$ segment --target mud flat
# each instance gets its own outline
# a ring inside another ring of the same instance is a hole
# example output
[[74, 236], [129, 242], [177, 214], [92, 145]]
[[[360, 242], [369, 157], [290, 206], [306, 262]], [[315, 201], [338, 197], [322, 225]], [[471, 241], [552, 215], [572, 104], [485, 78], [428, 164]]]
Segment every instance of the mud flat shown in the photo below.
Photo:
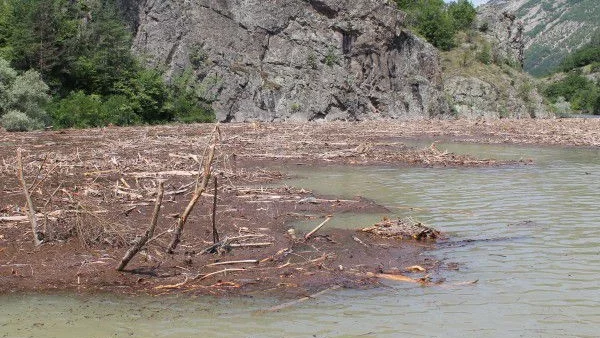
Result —
[[[215, 137], [213, 125], [164, 126], [15, 133], [0, 132], [0, 292], [64, 290], [159, 294], [183, 292], [202, 294], [244, 294], [266, 292], [305, 294], [335, 286], [369, 287], [378, 283], [380, 278], [401, 279], [410, 274], [407, 281], [427, 284], [427, 272], [445, 267], [422, 254], [434, 247], [434, 241], [398, 240], [350, 230], [317, 231], [310, 235], [289, 229], [290, 221], [308, 218], [316, 227], [332, 215], [348, 212], [385, 213], [386, 209], [359, 196], [352, 199], [324, 196], [286, 185], [286, 174], [274, 169], [300, 165], [317, 167], [332, 164], [372, 166], [473, 166], [526, 165], [528, 161], [504, 162], [449, 153], [432, 146], [417, 150], [404, 144], [402, 140], [418, 138], [493, 143], [516, 143], [595, 147], [599, 145], [600, 120], [574, 120], [434, 121], [304, 124], [241, 124], [221, 125], [211, 172], [218, 180], [215, 224], [219, 235], [219, 245], [213, 246], [212, 222], [214, 191], [212, 180], [187, 220], [179, 247], [167, 254], [174, 228], [193, 195], [202, 176], [201, 163]], [[124, 254], [149, 227], [157, 197], [159, 180], [163, 180], [165, 189], [156, 229], [150, 241], [122, 272], [115, 271]], [[34, 206], [42, 245], [35, 246], [23, 188], [17, 177], [18, 170], [17, 151], [22, 150], [23, 177]]]

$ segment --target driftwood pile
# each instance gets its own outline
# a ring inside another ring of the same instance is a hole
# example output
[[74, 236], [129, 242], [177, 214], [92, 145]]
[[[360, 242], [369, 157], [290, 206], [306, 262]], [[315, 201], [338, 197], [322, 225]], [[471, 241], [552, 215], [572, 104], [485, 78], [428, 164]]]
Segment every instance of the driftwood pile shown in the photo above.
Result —
[[383, 221], [369, 227], [360, 230], [364, 232], [387, 238], [392, 238], [402, 240], [412, 239], [422, 241], [434, 241], [440, 237], [441, 233], [436, 229], [410, 219], [398, 219], [394, 220], [384, 219]]

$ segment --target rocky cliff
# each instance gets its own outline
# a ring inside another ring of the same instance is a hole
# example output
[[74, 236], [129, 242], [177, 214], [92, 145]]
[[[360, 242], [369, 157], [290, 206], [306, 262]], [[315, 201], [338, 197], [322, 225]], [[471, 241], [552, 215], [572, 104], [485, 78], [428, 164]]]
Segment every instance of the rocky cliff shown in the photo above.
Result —
[[134, 46], [137, 52], [148, 57], [150, 64], [166, 68], [169, 76], [191, 69], [196, 80], [196, 93], [212, 103], [219, 121], [259, 121], [357, 120], [387, 118], [424, 118], [446, 113], [448, 109], [442, 90], [441, 70], [437, 49], [403, 28], [404, 16], [385, 0], [122, 0], [121, 4], [126, 10], [136, 32]]

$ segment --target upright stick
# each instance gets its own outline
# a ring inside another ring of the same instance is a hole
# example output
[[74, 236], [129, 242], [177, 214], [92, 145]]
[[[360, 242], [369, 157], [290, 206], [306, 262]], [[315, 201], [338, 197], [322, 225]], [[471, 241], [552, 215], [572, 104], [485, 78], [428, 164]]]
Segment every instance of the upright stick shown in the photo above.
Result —
[[126, 253], [116, 271], [123, 271], [132, 258], [137, 254], [154, 234], [159, 215], [163, 197], [164, 195], [164, 182], [159, 180], [158, 194], [156, 200], [152, 218], [150, 226], [143, 236], [136, 241], [136, 242]]
[[216, 176], [214, 178], [214, 195], [213, 200], [212, 219], [213, 239], [213, 244], [215, 244], [219, 242], [219, 236], [216, 225], [216, 218], [217, 204], [218, 184], [218, 180]]
[[28, 211], [27, 215], [31, 224], [34, 241], [34, 245], [38, 246], [43, 243], [39, 236], [43, 234], [38, 231], [36, 214], [35, 209], [28, 190], [27, 185], [24, 179], [23, 171], [22, 156], [22, 150], [19, 148], [17, 151], [18, 178], [22, 188], [26, 201], [28, 207]]
[[177, 226], [174, 233], [173, 232], [172, 240], [167, 249], [168, 253], [172, 254], [180, 242], [184, 226], [190, 214], [200, 198], [207, 188], [211, 174], [211, 169], [214, 158], [216, 145], [220, 131], [217, 125], [215, 128], [215, 134], [211, 145], [206, 156], [203, 160], [202, 182], [196, 186], [194, 194], [183, 213], [178, 219]]

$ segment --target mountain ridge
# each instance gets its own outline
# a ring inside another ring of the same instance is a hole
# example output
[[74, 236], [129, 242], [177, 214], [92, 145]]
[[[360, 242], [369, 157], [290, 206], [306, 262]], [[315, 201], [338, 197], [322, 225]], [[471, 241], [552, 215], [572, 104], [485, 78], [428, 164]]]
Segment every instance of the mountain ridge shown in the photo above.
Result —
[[551, 73], [564, 59], [567, 55], [590, 41], [592, 36], [599, 30], [598, 18], [600, 11], [597, 0], [581, 0], [577, 1], [569, 0], [490, 0], [489, 2], [478, 7], [478, 15], [480, 23], [487, 23], [491, 29], [491, 34], [504, 34], [496, 29], [502, 29], [498, 24], [503, 13], [514, 15], [515, 19], [523, 24], [524, 60], [524, 70], [535, 76], [542, 76]]

